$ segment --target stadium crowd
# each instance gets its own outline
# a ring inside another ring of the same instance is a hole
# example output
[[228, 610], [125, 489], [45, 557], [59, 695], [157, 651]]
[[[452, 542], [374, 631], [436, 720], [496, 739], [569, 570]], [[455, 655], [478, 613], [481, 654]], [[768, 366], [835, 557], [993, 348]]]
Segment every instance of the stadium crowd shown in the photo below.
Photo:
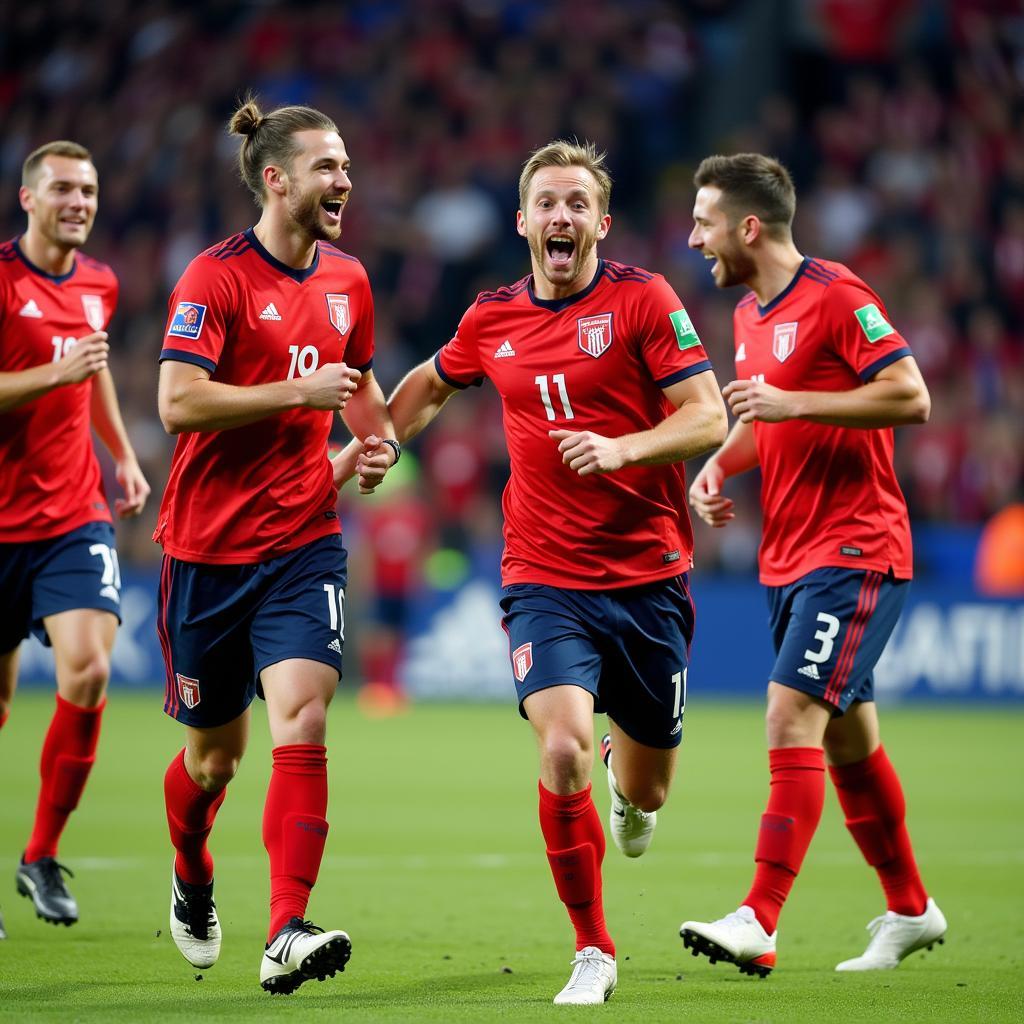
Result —
[[[339, 4], [111, 2], [62, 1], [12, 6], [2, 39], [0, 169], [4, 239], [19, 233], [24, 218], [15, 201], [22, 158], [50, 138], [72, 138], [90, 147], [102, 179], [100, 210], [87, 252], [111, 264], [121, 280], [120, 306], [111, 330], [112, 364], [129, 430], [155, 490], [166, 481], [171, 445], [156, 415], [156, 364], [170, 289], [195, 251], [253, 222], [249, 197], [232, 172], [222, 127], [240, 92], [250, 87], [266, 106], [306, 102], [335, 116], [353, 160], [354, 195], [340, 245], [365, 263], [376, 295], [377, 377], [387, 392], [407, 369], [445, 343], [475, 292], [518, 279], [528, 271], [521, 242], [513, 229], [518, 169], [530, 149], [560, 135], [590, 138], [607, 150], [614, 177], [613, 226], [602, 255], [662, 272], [685, 301], [723, 384], [733, 377], [730, 318], [736, 295], [716, 293], [701, 257], [688, 249], [695, 163], [707, 151], [761, 150], [790, 166], [801, 198], [795, 235], [802, 252], [846, 263], [884, 296], [891, 318], [910, 342], [934, 398], [931, 422], [897, 439], [900, 478], [916, 521], [979, 524], [1021, 495], [1024, 476], [1021, 412], [1024, 404], [1024, 21], [1016, 4], [969, 2], [906, 4], [806, 0], [776, 26], [783, 59], [773, 75], [745, 82], [747, 121], [714, 137], [701, 128], [700, 111], [724, 78], [708, 72], [743, 46], [746, 0], [582, 4], [533, 0], [398, 0]], [[485, 388], [451, 408], [422, 439], [399, 488], [369, 504], [344, 495], [349, 525], [372, 539], [379, 590], [398, 598], [416, 583], [417, 568], [434, 548], [491, 552], [498, 539], [498, 501], [507, 466], [494, 389]], [[717, 532], [698, 526], [698, 568], [752, 572], [757, 538], [756, 517], [740, 516], [748, 528]], [[119, 528], [119, 547], [126, 562], [151, 565], [160, 553], [150, 539], [157, 501], [142, 519]], [[755, 504], [753, 482], [739, 500]]]

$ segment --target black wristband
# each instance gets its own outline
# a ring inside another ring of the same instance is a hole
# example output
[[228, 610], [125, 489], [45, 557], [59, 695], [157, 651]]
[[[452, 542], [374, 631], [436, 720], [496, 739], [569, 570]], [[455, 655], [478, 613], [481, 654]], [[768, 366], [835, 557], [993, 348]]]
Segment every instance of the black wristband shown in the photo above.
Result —
[[392, 466], [397, 464], [401, 457], [402, 451], [400, 443], [397, 440], [385, 438], [381, 440], [383, 444], [387, 445], [393, 449], [395, 456]]

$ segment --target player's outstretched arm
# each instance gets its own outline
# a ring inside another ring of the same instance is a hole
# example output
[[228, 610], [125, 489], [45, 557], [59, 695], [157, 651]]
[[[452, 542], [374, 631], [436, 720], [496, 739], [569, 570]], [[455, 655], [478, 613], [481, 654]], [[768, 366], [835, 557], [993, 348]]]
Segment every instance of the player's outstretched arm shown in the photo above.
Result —
[[717, 528], [723, 527], [735, 517], [733, 501], [720, 493], [726, 478], [753, 469], [758, 463], [753, 427], [748, 424], [736, 422], [721, 448], [709, 458], [694, 479], [689, 491], [690, 503], [700, 518], [709, 525]]
[[608, 438], [590, 431], [553, 430], [548, 434], [558, 445], [564, 463], [581, 475], [612, 472], [627, 466], [667, 464], [690, 459], [720, 445], [727, 435], [727, 416], [714, 374], [709, 369], [663, 389], [665, 396], [677, 407], [675, 411], [652, 429], [615, 438]]
[[209, 372], [194, 364], [165, 359], [161, 365], [158, 392], [159, 417], [168, 433], [216, 431], [246, 425], [290, 409], [303, 407], [340, 412], [357, 388], [361, 373], [343, 363], [324, 364], [310, 376], [249, 386], [235, 386], [211, 380]]
[[848, 391], [838, 392], [813, 391], [809, 392], [785, 391], [764, 383], [751, 380], [736, 380], [727, 385], [723, 392], [734, 414], [743, 422], [778, 422], [794, 419], [854, 428], [882, 428], [927, 422], [930, 412], [930, 396], [915, 360], [909, 355], [879, 370], [866, 384]]
[[122, 519], [141, 514], [151, 490], [140, 467], [123, 422], [112, 376], [109, 369], [103, 369], [96, 376], [91, 398], [91, 421], [98, 435], [115, 462], [115, 474], [125, 496], [116, 498], [114, 505], [115, 514]]
[[109, 349], [106, 332], [98, 331], [78, 339], [59, 360], [33, 367], [22, 371], [0, 372], [0, 412], [19, 407], [59, 387], [83, 381], [106, 368]]
[[395, 440], [395, 433], [384, 395], [372, 372], [367, 370], [361, 378], [357, 390], [350, 399], [342, 415], [344, 422], [353, 435], [353, 441], [332, 460], [335, 486], [340, 487], [354, 475], [358, 475], [360, 493], [370, 494], [383, 480], [388, 470], [397, 460], [398, 451], [384, 439]]

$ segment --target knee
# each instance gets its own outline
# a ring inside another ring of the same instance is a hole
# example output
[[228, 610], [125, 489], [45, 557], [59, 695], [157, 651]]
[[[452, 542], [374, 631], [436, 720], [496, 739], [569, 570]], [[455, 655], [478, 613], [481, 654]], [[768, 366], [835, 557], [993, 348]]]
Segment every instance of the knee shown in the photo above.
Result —
[[58, 681], [58, 688], [61, 696], [70, 703], [83, 707], [94, 707], [101, 703], [105, 693], [110, 673], [110, 658], [103, 650], [97, 650], [72, 662]]
[[542, 743], [542, 761], [552, 778], [558, 780], [561, 785], [573, 787], [577, 790], [585, 785], [589, 775], [589, 768], [593, 758], [592, 747], [582, 738], [570, 732], [554, 730], [544, 736]]
[[282, 716], [278, 728], [274, 729], [274, 745], [305, 744], [324, 744], [326, 736], [326, 719], [327, 705], [322, 699], [314, 698], [290, 709]]
[[224, 789], [237, 773], [241, 758], [241, 754], [225, 750], [206, 751], [196, 759], [188, 758], [187, 765], [190, 775], [199, 787], [210, 794]]
[[627, 789], [620, 786], [623, 796], [635, 807], [642, 811], [650, 813], [661, 808], [667, 800], [668, 792], [668, 785], [656, 780], [644, 780], [638, 784], [634, 784]]

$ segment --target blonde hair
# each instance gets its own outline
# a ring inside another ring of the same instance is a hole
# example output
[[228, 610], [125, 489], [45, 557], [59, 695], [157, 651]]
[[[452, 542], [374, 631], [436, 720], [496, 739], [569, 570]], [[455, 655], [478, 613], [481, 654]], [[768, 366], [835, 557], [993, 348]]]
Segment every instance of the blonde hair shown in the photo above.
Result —
[[246, 96], [241, 105], [232, 116], [228, 125], [229, 133], [244, 136], [239, 153], [239, 174], [262, 208], [265, 195], [265, 188], [262, 173], [266, 165], [277, 164], [290, 170], [293, 159], [302, 150], [293, 137], [295, 133], [306, 130], [338, 131], [335, 123], [321, 112], [307, 106], [284, 106], [264, 115], [252, 94]]
[[523, 165], [519, 181], [519, 209], [525, 209], [529, 190], [533, 177], [539, 169], [546, 167], [580, 167], [590, 171], [599, 186], [600, 211], [603, 216], [609, 212], [612, 180], [605, 163], [606, 153], [598, 151], [594, 143], [561, 139], [549, 143], [533, 151]]
[[92, 162], [92, 157], [90, 151], [78, 143], [68, 140], [56, 140], [39, 147], [29, 154], [23, 163], [22, 172], [22, 186], [29, 188], [33, 188], [39, 178], [43, 160], [49, 156], [60, 156]]

